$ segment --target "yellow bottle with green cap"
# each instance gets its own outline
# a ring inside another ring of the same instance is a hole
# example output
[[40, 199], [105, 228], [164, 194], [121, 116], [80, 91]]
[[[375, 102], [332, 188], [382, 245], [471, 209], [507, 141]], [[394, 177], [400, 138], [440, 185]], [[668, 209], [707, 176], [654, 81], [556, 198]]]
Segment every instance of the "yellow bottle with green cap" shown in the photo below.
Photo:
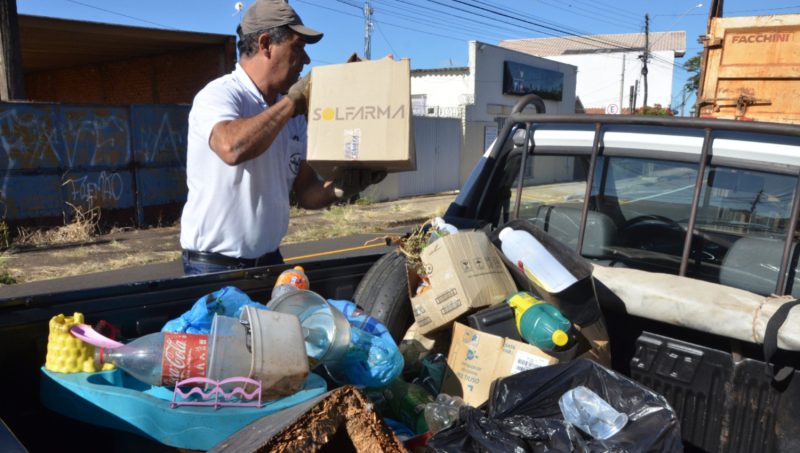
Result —
[[521, 337], [527, 342], [538, 347], [543, 350], [552, 350], [564, 347], [569, 343], [570, 337], [569, 333], [572, 326], [571, 322], [565, 318], [557, 308], [536, 298], [527, 292], [518, 292], [508, 297], [507, 302], [515, 312], [516, 325]]

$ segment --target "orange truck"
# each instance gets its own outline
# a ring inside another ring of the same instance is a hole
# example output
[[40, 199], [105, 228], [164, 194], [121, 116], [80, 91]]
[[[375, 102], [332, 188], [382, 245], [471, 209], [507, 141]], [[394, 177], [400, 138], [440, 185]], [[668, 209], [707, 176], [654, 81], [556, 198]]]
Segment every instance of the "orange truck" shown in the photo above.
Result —
[[800, 123], [800, 14], [736, 17], [722, 17], [722, 0], [716, 0], [712, 4], [704, 46], [696, 111], [700, 117], [763, 121], [783, 123]]

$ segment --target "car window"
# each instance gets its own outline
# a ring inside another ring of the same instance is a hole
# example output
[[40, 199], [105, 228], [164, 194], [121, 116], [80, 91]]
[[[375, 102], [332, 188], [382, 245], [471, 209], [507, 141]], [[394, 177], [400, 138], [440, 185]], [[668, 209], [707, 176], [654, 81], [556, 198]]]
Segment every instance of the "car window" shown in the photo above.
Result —
[[[717, 282], [763, 294], [770, 294], [775, 290], [780, 267], [786, 233], [790, 220], [797, 177], [786, 175], [724, 167], [709, 167], [704, 177], [692, 246], [692, 259], [686, 275], [713, 282]], [[800, 285], [795, 284], [795, 291], [800, 290]]]
[[[518, 218], [534, 220], [539, 216], [545, 215], [546, 208], [552, 206], [570, 206], [581, 209], [585, 195], [589, 156], [552, 156], [534, 155], [527, 158], [523, 177]], [[512, 212], [516, 211], [517, 190], [520, 176], [517, 169], [511, 191]]]
[[[585, 230], [581, 254], [600, 264], [675, 274], [679, 273], [699, 168], [699, 163], [613, 155], [597, 157], [589, 199]], [[767, 295], [775, 291], [787, 231], [789, 227], [797, 182], [797, 176], [708, 164], [703, 175], [696, 219], [690, 247], [687, 276]], [[506, 167], [505, 181], [514, 181], [503, 210], [505, 222], [518, 210], [518, 218], [527, 219], [576, 251], [588, 176], [589, 156], [562, 155], [528, 155], [522, 177], [518, 206], [519, 161]], [[800, 247], [794, 246], [790, 262], [789, 291], [800, 297]]]
[[615, 156], [598, 158], [590, 202], [590, 210], [596, 223], [602, 223], [608, 231], [598, 238], [587, 225], [585, 245], [595, 249], [595, 256], [609, 260], [614, 264], [619, 264], [651, 271], [677, 273], [679, 269], [698, 168], [697, 164], [659, 160]]

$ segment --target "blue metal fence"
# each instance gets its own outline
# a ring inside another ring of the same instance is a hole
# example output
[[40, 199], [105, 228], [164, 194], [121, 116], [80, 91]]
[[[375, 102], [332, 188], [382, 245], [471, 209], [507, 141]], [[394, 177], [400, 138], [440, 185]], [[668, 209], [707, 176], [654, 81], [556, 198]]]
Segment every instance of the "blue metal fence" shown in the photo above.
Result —
[[186, 198], [185, 170], [188, 105], [152, 105], [106, 106], [29, 103], [0, 103], [0, 217], [10, 223], [34, 223], [51, 219], [69, 218], [74, 212], [74, 207], [100, 208], [103, 216], [138, 225], [152, 224], [163, 218], [176, 218]]

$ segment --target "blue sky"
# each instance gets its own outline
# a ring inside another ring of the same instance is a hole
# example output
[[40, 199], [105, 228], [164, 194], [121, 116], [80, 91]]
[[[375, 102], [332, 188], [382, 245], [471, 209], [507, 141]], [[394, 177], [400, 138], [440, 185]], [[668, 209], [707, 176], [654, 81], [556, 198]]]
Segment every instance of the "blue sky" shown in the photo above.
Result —
[[[549, 36], [643, 32], [645, 14], [650, 14], [650, 31], [687, 31], [687, 56], [675, 62], [679, 65], [702, 49], [696, 38], [704, 33], [710, 0], [461, 0], [371, 0], [376, 24], [372, 36], [372, 57], [376, 58], [391, 53], [398, 57], [408, 57], [414, 69], [467, 65], [467, 41], [476, 40], [496, 44], [502, 40]], [[18, 13], [109, 23], [234, 35], [239, 19], [234, 0], [17, 0]], [[353, 51], [363, 55], [364, 39], [363, 0], [289, 0], [306, 24], [325, 33], [325, 38], [320, 43], [307, 47], [313, 65], [342, 62]], [[800, 1], [761, 0], [757, 3], [745, 0], [725, 0], [725, 16], [800, 13]], [[687, 72], [676, 68], [673, 89], [675, 104], [680, 101], [678, 91], [687, 77]], [[246, 8], [253, 0], [242, 0]]]

